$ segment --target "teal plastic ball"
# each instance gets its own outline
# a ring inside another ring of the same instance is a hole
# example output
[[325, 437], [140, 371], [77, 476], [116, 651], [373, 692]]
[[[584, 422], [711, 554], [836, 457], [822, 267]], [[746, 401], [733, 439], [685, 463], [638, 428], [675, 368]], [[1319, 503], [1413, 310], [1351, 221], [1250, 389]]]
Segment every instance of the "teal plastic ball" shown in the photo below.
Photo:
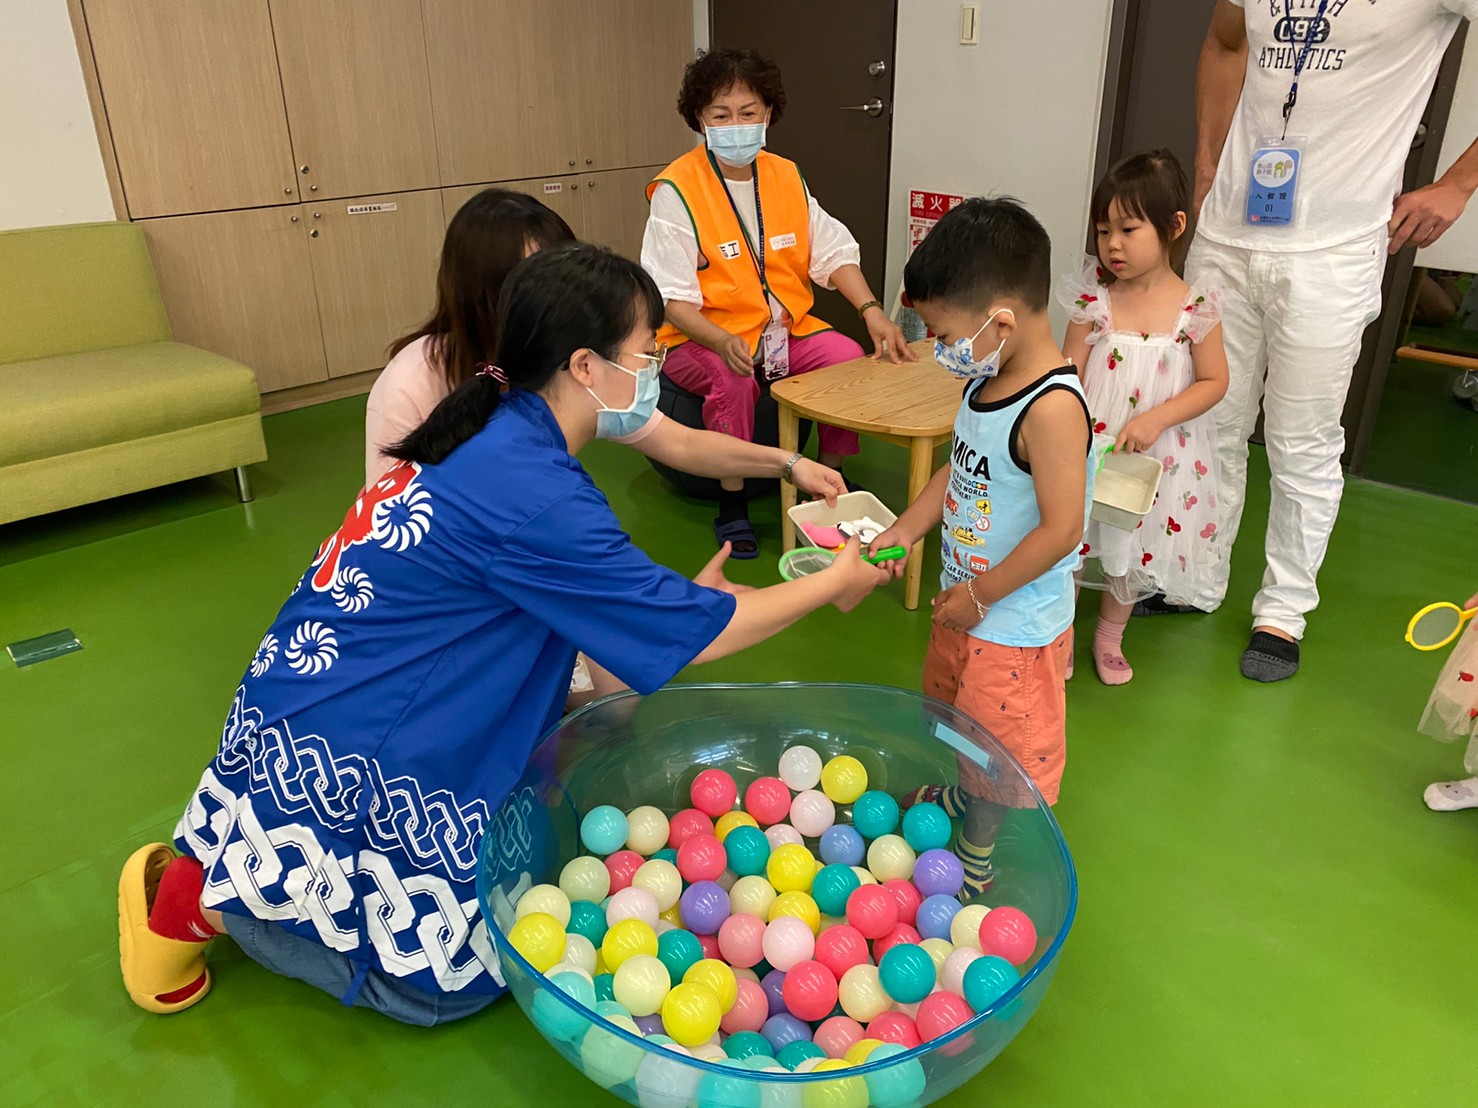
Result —
[[812, 886], [811, 894], [821, 912], [825, 915], [842, 918], [846, 912], [847, 899], [860, 885], [860, 878], [849, 866], [838, 864], [826, 865], [817, 873]]
[[785, 1069], [794, 1071], [796, 1067], [809, 1058], [822, 1058], [826, 1057], [825, 1051], [810, 1040], [795, 1040], [780, 1048], [776, 1055], [776, 1059]]
[[921, 1002], [932, 991], [936, 982], [936, 969], [932, 957], [919, 944], [901, 943], [887, 950], [879, 964], [879, 979], [883, 988], [895, 1002], [906, 1004]]
[[629, 828], [625, 813], [611, 805], [601, 805], [590, 810], [581, 821], [580, 831], [582, 843], [591, 853], [603, 857], [620, 850], [625, 844]]
[[681, 982], [689, 969], [705, 957], [703, 947], [695, 934], [683, 929], [674, 929], [659, 935], [657, 957], [667, 968], [672, 982]]
[[963, 983], [964, 997], [977, 1014], [990, 1008], [1021, 979], [1019, 973], [1006, 959], [993, 955], [985, 955], [972, 961], [965, 971]]
[[897, 801], [889, 794], [875, 789], [865, 793], [854, 802], [852, 814], [852, 824], [861, 835], [868, 839], [874, 839], [894, 832], [898, 827], [900, 811]]
[[952, 834], [950, 819], [939, 805], [927, 802], [914, 805], [904, 814], [902, 821], [903, 837], [917, 854], [932, 849], [941, 849], [947, 846]]
[[756, 827], [744, 825], [731, 829], [722, 844], [727, 854], [728, 867], [740, 877], [764, 874], [771, 852], [771, 844], [766, 835]]
[[725, 1051], [730, 1059], [744, 1060], [756, 1056], [774, 1058], [774, 1049], [762, 1034], [751, 1031], [739, 1031], [728, 1036], [723, 1045]]
[[571, 918], [567, 928], [569, 932], [580, 934], [586, 938], [599, 950], [608, 928], [606, 912], [596, 903], [589, 901], [576, 901], [571, 904]]
[[[869, 1095], [874, 1108], [901, 1108], [918, 1103], [926, 1092], [927, 1078], [921, 1062], [916, 1057], [865, 1075], [865, 1079]], [[885, 1061], [904, 1053], [908, 1048], [896, 1043], [885, 1043], [868, 1054], [868, 1065]]]

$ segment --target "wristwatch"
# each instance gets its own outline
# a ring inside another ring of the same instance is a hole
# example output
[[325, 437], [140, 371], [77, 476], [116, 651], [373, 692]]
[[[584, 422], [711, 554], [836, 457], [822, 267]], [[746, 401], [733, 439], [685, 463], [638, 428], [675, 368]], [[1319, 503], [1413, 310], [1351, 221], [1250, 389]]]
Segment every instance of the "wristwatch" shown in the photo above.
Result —
[[799, 452], [795, 452], [787, 459], [782, 468], [782, 479], [793, 484], [793, 474], [795, 466], [803, 459], [803, 454]]

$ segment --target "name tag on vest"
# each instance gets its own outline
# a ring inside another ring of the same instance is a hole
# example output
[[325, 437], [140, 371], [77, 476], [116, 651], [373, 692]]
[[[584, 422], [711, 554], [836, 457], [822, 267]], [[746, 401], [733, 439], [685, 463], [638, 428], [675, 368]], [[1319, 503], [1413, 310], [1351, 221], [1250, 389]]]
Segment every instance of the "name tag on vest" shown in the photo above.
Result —
[[721, 256], [727, 260], [734, 260], [740, 257], [741, 251], [740, 243], [737, 239], [732, 241], [718, 244], [718, 249]]
[[769, 245], [772, 250], [779, 250], [790, 247], [796, 246], [797, 240], [795, 233], [789, 233], [785, 234], [773, 236], [769, 239]]

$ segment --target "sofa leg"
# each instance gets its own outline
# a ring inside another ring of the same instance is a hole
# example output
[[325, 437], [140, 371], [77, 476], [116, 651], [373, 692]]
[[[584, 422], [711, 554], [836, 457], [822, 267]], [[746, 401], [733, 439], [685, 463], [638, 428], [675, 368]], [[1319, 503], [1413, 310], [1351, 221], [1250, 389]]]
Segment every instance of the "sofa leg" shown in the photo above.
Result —
[[235, 467], [234, 474], [238, 498], [241, 503], [248, 503], [254, 500], [247, 472], [245, 467]]

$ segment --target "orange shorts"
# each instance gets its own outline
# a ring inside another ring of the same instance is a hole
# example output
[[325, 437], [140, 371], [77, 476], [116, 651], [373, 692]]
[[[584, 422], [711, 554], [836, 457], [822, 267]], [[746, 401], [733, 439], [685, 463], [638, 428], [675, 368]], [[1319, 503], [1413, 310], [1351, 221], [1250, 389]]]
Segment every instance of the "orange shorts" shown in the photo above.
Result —
[[[1071, 646], [1071, 628], [1045, 647], [1028, 648], [1004, 646], [934, 626], [925, 660], [923, 693], [952, 705], [981, 724], [1023, 765], [1049, 805], [1056, 803], [1065, 763], [1065, 674]], [[993, 782], [965, 758], [960, 758], [960, 782], [967, 793], [1016, 808], [1034, 804], [1027, 789], [1003, 789], [1006, 777]]]

